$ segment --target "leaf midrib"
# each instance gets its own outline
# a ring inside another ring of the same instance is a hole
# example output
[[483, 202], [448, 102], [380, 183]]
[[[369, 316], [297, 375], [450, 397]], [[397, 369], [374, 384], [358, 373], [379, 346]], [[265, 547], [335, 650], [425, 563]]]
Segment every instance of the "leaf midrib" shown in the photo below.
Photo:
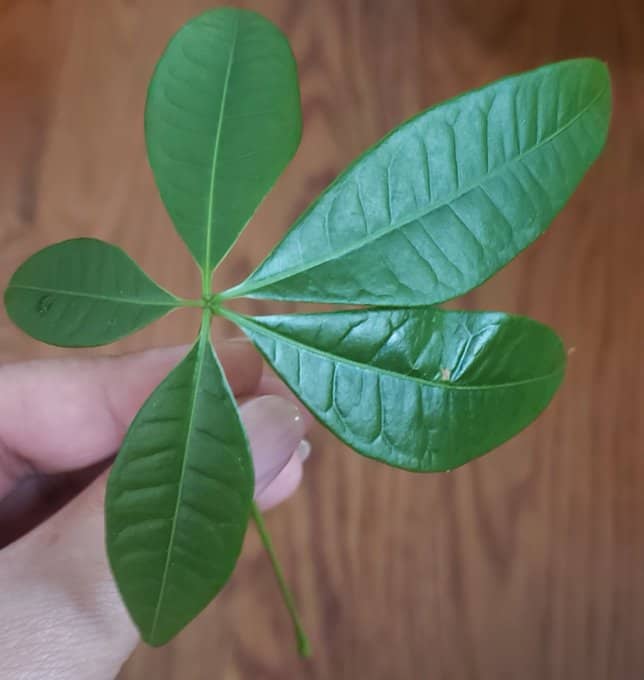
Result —
[[[283, 270], [278, 274], [253, 282], [253, 273], [248, 279], [250, 286], [242, 283], [223, 294], [221, 298], [227, 298], [244, 296], [338, 259], [355, 251], [370, 243], [374, 242], [396, 230], [410, 224], [427, 215], [443, 208], [508, 168], [519, 163], [561, 135], [591, 109], [606, 93], [610, 89], [607, 83], [590, 102], [564, 125], [529, 149], [502, 164], [491, 172], [481, 177], [474, 183], [468, 184], [465, 188], [461, 188], [446, 198], [399, 223], [393, 224], [374, 232], [344, 248], [337, 251], [330, 256], [325, 256], [317, 260], [313, 260], [306, 264]], [[295, 224], [300, 224], [306, 220], [307, 215]], [[272, 252], [266, 262], [272, 257]]]
[[67, 296], [72, 297], [78, 297], [117, 303], [130, 304], [138, 306], [156, 306], [173, 308], [178, 306], [178, 301], [171, 299], [167, 301], [150, 301], [140, 298], [119, 297], [106, 295], [61, 289], [52, 288], [41, 286], [31, 286], [20, 284], [10, 284], [7, 289], [8, 291], [13, 289], [34, 291]]
[[212, 163], [208, 201], [208, 209], [206, 229], [205, 258], [203, 276], [203, 294], [210, 294], [210, 285], [209, 278], [211, 267], [211, 250], [215, 194], [215, 185], [217, 165], [225, 109], [227, 96], [239, 29], [239, 15], [235, 13], [235, 20], [232, 39], [224, 81], [216, 133], [213, 145]]
[[261, 333], [291, 344], [335, 363], [342, 362], [365, 371], [372, 371], [393, 377], [399, 380], [408, 380], [425, 386], [447, 390], [476, 392], [496, 389], [513, 388], [545, 381], [563, 372], [564, 364], [549, 373], [537, 377], [512, 382], [486, 385], [459, 385], [449, 382], [427, 380], [414, 376], [401, 374], [394, 371], [329, 353], [291, 338], [264, 326], [249, 317], [241, 316], [228, 310], [222, 310], [222, 314], [241, 326], [245, 325], [255, 328]]
[[150, 639], [154, 640], [165, 596], [176, 530], [180, 508], [183, 496], [184, 479], [188, 464], [189, 442], [192, 436], [199, 384], [201, 380], [203, 363], [208, 346], [210, 315], [209, 310], [204, 309], [198, 343], [196, 360], [192, 378], [193, 391], [189, 407], [189, 416], [184, 443], [184, 454], [178, 484], [178, 492], [172, 519], [172, 523], [165, 563], [150, 633]]

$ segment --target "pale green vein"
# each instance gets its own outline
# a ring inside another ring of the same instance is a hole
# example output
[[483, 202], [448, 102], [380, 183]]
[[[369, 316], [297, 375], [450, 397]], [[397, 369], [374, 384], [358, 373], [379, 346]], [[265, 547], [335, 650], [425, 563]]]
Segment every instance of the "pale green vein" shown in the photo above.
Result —
[[172, 308], [179, 306], [202, 306], [201, 301], [195, 300], [187, 300], [173, 297], [167, 301], [150, 301], [143, 298], [120, 297], [99, 294], [37, 286], [31, 286], [20, 284], [10, 284], [6, 290], [23, 290], [75, 297], [86, 298], [115, 303], [131, 304], [138, 306], [156, 306]]
[[264, 326], [260, 323], [249, 317], [241, 315], [224, 308], [219, 308], [219, 313], [243, 328], [246, 327], [254, 330], [258, 333], [277, 341], [289, 344], [301, 351], [309, 352], [335, 364], [342, 363], [362, 370], [389, 376], [399, 380], [409, 381], [427, 387], [448, 390], [477, 392], [496, 389], [513, 388], [533, 384], [551, 379], [563, 372], [564, 364], [547, 374], [512, 382], [482, 385], [460, 385], [447, 381], [436, 381], [400, 373], [372, 365], [349, 359], [341, 355], [335, 355], [326, 351], [303, 343]]
[[188, 424], [185, 439], [184, 452], [178, 484], [177, 498], [172, 518], [172, 524], [160, 587], [150, 633], [150, 640], [154, 640], [155, 633], [157, 628], [164, 601], [172, 555], [178, 518], [182, 500], [185, 475], [188, 465], [188, 451], [193, 429], [198, 389], [205, 353], [209, 347], [209, 339], [211, 315], [209, 309], [204, 309], [199, 337], [194, 371], [192, 381], [192, 393], [190, 401]]
[[211, 272], [211, 245], [212, 239], [216, 173], [226, 101], [239, 29], [239, 17], [236, 13], [232, 39], [222, 93], [219, 115], [213, 148], [212, 162], [208, 202], [208, 211], [206, 229], [205, 260], [202, 272], [202, 291], [204, 295], [210, 294]]

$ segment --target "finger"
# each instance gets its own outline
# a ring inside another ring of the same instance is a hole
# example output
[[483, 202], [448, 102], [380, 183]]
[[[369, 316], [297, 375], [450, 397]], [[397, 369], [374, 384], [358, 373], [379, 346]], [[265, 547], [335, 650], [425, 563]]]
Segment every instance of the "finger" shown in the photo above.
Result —
[[263, 491], [256, 495], [256, 501], [261, 510], [267, 510], [279, 504], [291, 496], [297, 489], [301, 481], [303, 473], [303, 463], [308, 458], [311, 448], [310, 443], [306, 440], [302, 440], [286, 465], [279, 474]]
[[[3, 671], [7, 677], [46, 677], [50, 680], [113, 678], [136, 645], [138, 636], [125, 610], [111, 577], [105, 553], [103, 509], [106, 474], [102, 474], [74, 500], [46, 522], [0, 553], [0, 647], [3, 651]], [[301, 462], [299, 473], [293, 469], [293, 452], [304, 436], [306, 425], [299, 411], [292, 403], [275, 396], [265, 396], [248, 401], [242, 408], [242, 417], [249, 436], [258, 483], [265, 485], [260, 493], [266, 494], [272, 489], [269, 505], [291, 493], [301, 476]]]
[[[257, 395], [270, 394], [274, 394], [285, 398], [295, 403], [300, 409], [305, 419], [311, 424], [314, 422], [314, 418], [293, 392], [268, 364], [264, 363], [261, 376], [255, 391]], [[248, 337], [244, 336], [238, 336], [228, 342], [244, 343], [252, 347], [254, 346]]]
[[240, 409], [242, 419], [247, 432], [252, 453], [255, 470], [255, 496], [263, 493], [277, 478], [288, 463], [293, 453], [304, 437], [308, 428], [308, 421], [304, 418], [303, 413], [294, 403], [278, 396], [269, 395], [255, 398], [243, 404]]
[[[275, 479], [287, 463], [294, 448], [302, 453], [307, 447], [300, 441], [308, 429], [312, 419], [293, 402], [286, 399], [266, 395], [248, 401], [242, 405], [240, 411], [247, 430], [254, 459], [256, 483], [256, 494], [261, 494]], [[104, 460], [84, 469], [50, 475], [31, 475], [18, 482], [13, 490], [0, 501], [0, 549], [25, 534], [57, 511], [79, 493], [105, 469], [110, 461]]]
[[[46, 360], [4, 365], [0, 369], [0, 497], [6, 492], [12, 481], [29, 469], [47, 472], [55, 472], [88, 466], [114, 453], [118, 448], [129, 424], [143, 402], [154, 388], [188, 351], [187, 346], [151, 350], [114, 358], [55, 360]], [[249, 394], [255, 390], [261, 375], [261, 358], [248, 343], [224, 341], [218, 347], [218, 354], [235, 394]]]
[[264, 364], [263, 371], [256, 389], [257, 395], [270, 394], [274, 394], [283, 397], [296, 404], [301, 411], [309, 426], [309, 427], [314, 423], [314, 419], [311, 414], [290, 389], [266, 364]]

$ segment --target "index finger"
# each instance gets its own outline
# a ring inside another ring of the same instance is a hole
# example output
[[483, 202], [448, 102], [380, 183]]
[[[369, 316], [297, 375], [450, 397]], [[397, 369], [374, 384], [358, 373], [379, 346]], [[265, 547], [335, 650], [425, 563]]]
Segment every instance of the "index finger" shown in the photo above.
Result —
[[[152, 391], [188, 351], [189, 347], [171, 347], [111, 358], [40, 360], [0, 366], [0, 498], [3, 492], [3, 469], [5, 479], [21, 468], [49, 473], [85, 467], [116, 453], [131, 421], [139, 408]], [[235, 395], [252, 394], [256, 389], [262, 373], [262, 360], [249, 343], [232, 340], [219, 343], [217, 347], [218, 354]]]

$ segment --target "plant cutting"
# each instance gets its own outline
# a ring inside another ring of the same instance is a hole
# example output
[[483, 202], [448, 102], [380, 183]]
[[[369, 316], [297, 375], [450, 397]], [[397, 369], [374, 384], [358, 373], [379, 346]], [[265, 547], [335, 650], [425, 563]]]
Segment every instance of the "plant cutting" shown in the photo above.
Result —
[[[6, 312], [19, 327], [38, 340], [65, 347], [98, 346], [118, 340], [179, 307], [200, 307], [201, 324], [192, 348], [144, 403], [125, 436], [108, 481], [105, 512], [108, 557], [119, 591], [144, 640], [153, 646], [167, 643], [214, 598], [231, 576], [251, 517], [267, 549], [296, 630], [300, 652], [308, 654], [308, 644], [261, 515], [253, 501], [254, 478], [248, 443], [235, 402], [211, 340], [211, 320], [217, 315], [236, 323], [316, 419], [362, 456], [414, 472], [446, 472], [482, 455], [519, 433], [546, 408], [563, 379], [567, 352], [554, 331], [535, 320], [497, 312], [446, 311], [437, 306], [482, 284], [545, 231], [600, 153], [608, 133], [611, 107], [610, 78], [605, 64], [593, 59], [573, 59], [503, 79], [426, 110], [395, 129], [350, 165], [293, 224], [279, 244], [246, 279], [228, 290], [213, 292], [211, 278], [264, 197], [294, 155], [301, 137], [300, 99], [295, 60], [285, 36], [262, 15], [226, 7], [193, 18], [172, 37], [151, 78], [145, 110], [145, 136], [150, 164], [162, 199], [175, 226], [201, 272], [201, 297], [181, 299], [155, 283], [119, 247], [91, 238], [69, 239], [37, 252], [18, 268], [5, 291]], [[241, 297], [348, 305], [341, 311], [248, 317], [232, 309], [229, 302]]]

